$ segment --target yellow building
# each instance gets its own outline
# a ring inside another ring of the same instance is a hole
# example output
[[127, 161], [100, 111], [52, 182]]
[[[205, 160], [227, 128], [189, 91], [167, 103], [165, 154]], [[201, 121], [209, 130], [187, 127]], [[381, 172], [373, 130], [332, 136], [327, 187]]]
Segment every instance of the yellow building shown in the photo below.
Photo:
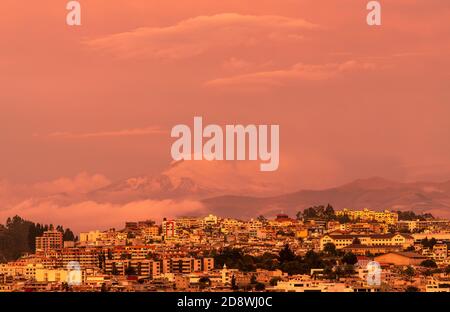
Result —
[[67, 282], [68, 278], [68, 271], [63, 269], [51, 269], [38, 268], [35, 272], [35, 278], [36, 282], [56, 282], [58, 283]]
[[413, 245], [414, 241], [411, 235], [403, 234], [351, 234], [331, 233], [323, 236], [320, 240], [320, 248], [322, 251], [327, 243], [331, 243], [335, 245], [336, 249], [341, 249], [350, 245], [354, 243], [358, 239], [360, 244], [370, 246], [401, 246], [402, 248], [406, 248]]
[[388, 224], [396, 224], [398, 221], [398, 215], [397, 213], [386, 210], [382, 212], [373, 211], [366, 208], [362, 210], [350, 210], [345, 208], [345, 209], [334, 212], [338, 216], [348, 216], [350, 220], [355, 221], [353, 220], [368, 221], [375, 221]]

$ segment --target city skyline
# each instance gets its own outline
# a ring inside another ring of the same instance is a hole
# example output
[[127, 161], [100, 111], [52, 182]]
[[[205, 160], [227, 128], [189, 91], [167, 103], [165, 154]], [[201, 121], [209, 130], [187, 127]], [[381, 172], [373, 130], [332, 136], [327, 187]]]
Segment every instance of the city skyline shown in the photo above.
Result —
[[[174, 292], [310, 292], [449, 292], [450, 259], [448, 253], [450, 221], [428, 215], [417, 215], [412, 212], [401, 212], [361, 210], [335, 210], [329, 205], [311, 207], [291, 218], [284, 214], [278, 214], [273, 220], [262, 217], [245, 221], [211, 215], [165, 219], [159, 224], [151, 220], [127, 221], [122, 229], [93, 230], [75, 235], [67, 228], [34, 224], [17, 217], [10, 219], [5, 226], [0, 226], [0, 235], [13, 237], [18, 245], [11, 249], [0, 248], [0, 291], [75, 292], [151, 292], [155, 291]], [[16, 230], [29, 231], [25, 236]]]

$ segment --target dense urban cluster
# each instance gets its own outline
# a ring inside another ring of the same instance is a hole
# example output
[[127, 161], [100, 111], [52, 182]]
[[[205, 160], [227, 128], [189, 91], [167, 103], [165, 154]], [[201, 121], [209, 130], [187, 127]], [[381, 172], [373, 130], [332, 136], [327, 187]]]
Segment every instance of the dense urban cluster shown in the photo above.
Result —
[[[411, 212], [404, 212], [360, 210], [334, 210], [332, 205], [309, 207], [292, 218], [282, 213], [271, 219], [262, 216], [249, 220], [241, 220], [210, 215], [199, 217], [183, 217], [162, 220], [158, 223], [152, 220], [132, 222], [125, 222], [123, 229], [96, 230], [80, 233], [78, 237], [60, 227], [33, 228], [38, 235], [33, 240], [34, 251], [22, 254], [15, 261], [6, 261], [0, 264], [0, 291], [231, 291], [305, 292], [309, 291], [332, 292], [364, 292], [407, 291], [450, 292], [450, 259], [448, 255], [450, 240], [450, 222], [430, 215], [417, 215]], [[379, 270], [375, 272], [378, 282], [370, 282], [368, 263], [379, 265]]]

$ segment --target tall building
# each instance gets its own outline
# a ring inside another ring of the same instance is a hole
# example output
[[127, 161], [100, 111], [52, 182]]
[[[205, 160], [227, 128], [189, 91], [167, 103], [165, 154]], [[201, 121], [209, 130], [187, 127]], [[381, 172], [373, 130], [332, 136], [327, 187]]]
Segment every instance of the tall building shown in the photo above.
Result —
[[162, 223], [162, 235], [164, 235], [166, 237], [172, 237], [176, 236], [176, 222], [173, 220], [168, 220], [164, 219]]
[[36, 251], [44, 251], [58, 249], [62, 249], [63, 247], [63, 234], [60, 232], [56, 230], [50, 230], [45, 232], [44, 232], [43, 236], [39, 237], [36, 237]]

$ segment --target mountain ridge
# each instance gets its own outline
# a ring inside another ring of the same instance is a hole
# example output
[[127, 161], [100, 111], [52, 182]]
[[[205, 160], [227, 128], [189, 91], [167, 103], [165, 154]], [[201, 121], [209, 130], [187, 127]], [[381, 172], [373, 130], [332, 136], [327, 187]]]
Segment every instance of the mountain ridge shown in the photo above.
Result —
[[369, 208], [377, 211], [384, 210], [411, 210], [422, 213], [431, 213], [438, 216], [450, 217], [450, 181], [440, 182], [399, 182], [377, 177], [365, 179], [359, 179], [352, 182], [335, 187], [321, 190], [305, 190], [268, 197], [239, 196], [229, 195], [207, 198], [202, 201], [210, 212], [232, 217], [240, 214], [244, 217], [253, 217], [258, 214], [274, 215], [281, 212], [293, 215], [298, 211], [316, 205], [331, 204], [336, 209], [358, 209]]

